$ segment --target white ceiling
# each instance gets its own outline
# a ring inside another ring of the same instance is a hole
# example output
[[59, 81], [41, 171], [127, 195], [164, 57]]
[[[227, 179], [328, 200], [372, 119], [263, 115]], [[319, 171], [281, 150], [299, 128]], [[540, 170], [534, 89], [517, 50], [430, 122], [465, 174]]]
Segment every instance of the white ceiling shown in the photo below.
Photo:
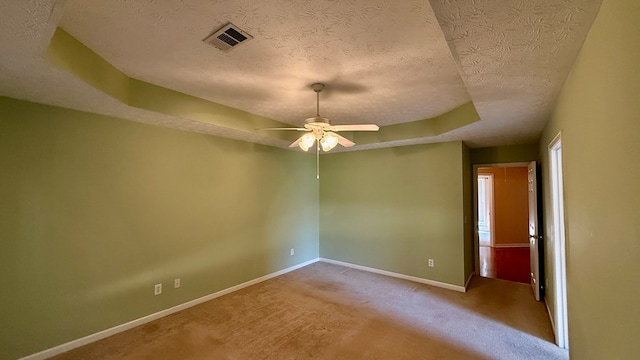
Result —
[[[334, 124], [373, 123], [383, 126], [432, 118], [472, 101], [482, 120], [440, 135], [353, 147], [358, 149], [464, 139], [472, 147], [527, 143], [536, 141], [602, 0], [439, 0], [426, 1], [360, 0], [264, 0], [207, 0], [139, 1], [117, 0], [11, 0], [0, 5], [0, 95], [140, 121], [282, 147], [289, 143], [257, 132], [241, 131], [137, 108], [122, 103], [50, 64], [43, 55], [56, 27], [60, 27], [130, 77], [286, 123], [300, 125], [305, 118], [315, 115], [315, 95], [308, 85], [323, 81], [327, 87], [321, 98], [321, 115], [330, 117]], [[229, 20], [255, 38], [227, 54], [200, 41]]]

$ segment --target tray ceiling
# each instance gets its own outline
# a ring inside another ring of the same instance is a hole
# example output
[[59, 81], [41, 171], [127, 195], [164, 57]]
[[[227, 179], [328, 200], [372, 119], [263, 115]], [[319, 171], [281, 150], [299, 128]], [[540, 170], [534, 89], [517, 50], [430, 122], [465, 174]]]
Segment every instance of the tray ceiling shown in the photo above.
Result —
[[[437, 1], [332, 0], [304, 1], [210, 1], [43, 0], [15, 1], [2, 5], [0, 32], [0, 95], [120, 117], [128, 119], [282, 147], [286, 147], [290, 141], [247, 128], [239, 128], [178, 113], [124, 102], [49, 61], [45, 55], [56, 28], [60, 28], [125, 75], [140, 81], [287, 124], [300, 125], [305, 118], [315, 115], [315, 95], [308, 85], [324, 81], [320, 112], [335, 124], [376, 123], [390, 134], [395, 126], [443, 116], [471, 102], [479, 114], [479, 121], [462, 122], [459, 127], [452, 126], [443, 132], [378, 140], [356, 146], [351, 150], [462, 139], [473, 147], [526, 143], [536, 141], [602, 0], [497, 1], [493, 0]], [[202, 42], [205, 37], [229, 21], [254, 37], [235, 50], [224, 52]]]

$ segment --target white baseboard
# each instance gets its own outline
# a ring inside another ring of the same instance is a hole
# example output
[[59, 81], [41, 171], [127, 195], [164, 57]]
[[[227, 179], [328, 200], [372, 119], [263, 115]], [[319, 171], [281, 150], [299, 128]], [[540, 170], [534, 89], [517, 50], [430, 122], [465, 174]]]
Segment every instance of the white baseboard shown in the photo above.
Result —
[[231, 287], [187, 302], [122, 324], [57, 346], [19, 359], [20, 360], [43, 360], [85, 345], [133, 328], [177, 312], [197, 305], [216, 298], [250, 286], [298, 269], [319, 261], [319, 257], [290, 267]]
[[510, 243], [506, 244], [496, 244], [492, 247], [499, 248], [513, 248], [528, 247], [531, 245], [528, 243]]
[[356, 269], [379, 274], [402, 279], [416, 282], [443, 288], [460, 292], [466, 292], [466, 287], [431, 280], [403, 274], [378, 269], [355, 264], [335, 260], [324, 258], [319, 258], [320, 261], [332, 264], [339, 265]]
[[553, 317], [550, 310], [547, 300], [547, 298], [545, 295], [544, 301], [545, 305], [551, 325], [554, 336], [555, 343], [558, 344], [557, 335], [556, 329]]

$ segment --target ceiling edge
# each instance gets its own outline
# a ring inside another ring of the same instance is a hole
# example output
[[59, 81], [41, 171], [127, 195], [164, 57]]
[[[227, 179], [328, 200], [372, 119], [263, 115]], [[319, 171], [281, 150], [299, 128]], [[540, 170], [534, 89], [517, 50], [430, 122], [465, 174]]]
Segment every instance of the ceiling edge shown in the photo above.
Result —
[[[288, 124], [159, 86], [129, 77], [61, 28], [56, 28], [44, 57], [53, 65], [71, 74], [94, 88], [128, 106], [232, 131], [236, 135], [234, 138], [252, 142], [259, 138], [261, 143], [278, 141], [293, 142], [297, 136], [294, 132], [260, 131], [261, 128], [282, 127], [291, 127]], [[431, 138], [436, 142], [439, 135], [475, 122], [481, 119], [471, 101], [461, 106], [437, 117], [381, 127], [379, 132], [363, 133], [340, 133], [353, 140], [363, 149], [371, 147], [391, 147], [398, 143], [425, 140]], [[353, 150], [359, 150], [357, 145]]]

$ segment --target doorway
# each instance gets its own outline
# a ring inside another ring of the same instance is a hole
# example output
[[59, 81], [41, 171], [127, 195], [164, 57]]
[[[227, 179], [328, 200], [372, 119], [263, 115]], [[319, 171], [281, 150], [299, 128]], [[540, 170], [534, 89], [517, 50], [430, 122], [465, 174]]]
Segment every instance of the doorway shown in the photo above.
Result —
[[494, 226], [493, 219], [494, 208], [493, 207], [493, 191], [494, 187], [493, 180], [494, 176], [490, 173], [483, 173], [477, 175], [478, 201], [478, 234], [480, 246], [494, 246], [493, 231]]
[[561, 134], [559, 133], [549, 145], [549, 151], [551, 186], [552, 214], [553, 220], [553, 258], [554, 288], [555, 330], [556, 342], [559, 347], [569, 349], [568, 336], [567, 294], [566, 283], [566, 254], [565, 227], [563, 196], [563, 180], [562, 149]]
[[530, 244], [528, 236], [529, 211], [528, 192], [528, 163], [511, 163], [505, 164], [475, 165], [474, 170], [475, 203], [476, 229], [476, 273], [481, 276], [529, 284], [531, 280], [530, 271]]

